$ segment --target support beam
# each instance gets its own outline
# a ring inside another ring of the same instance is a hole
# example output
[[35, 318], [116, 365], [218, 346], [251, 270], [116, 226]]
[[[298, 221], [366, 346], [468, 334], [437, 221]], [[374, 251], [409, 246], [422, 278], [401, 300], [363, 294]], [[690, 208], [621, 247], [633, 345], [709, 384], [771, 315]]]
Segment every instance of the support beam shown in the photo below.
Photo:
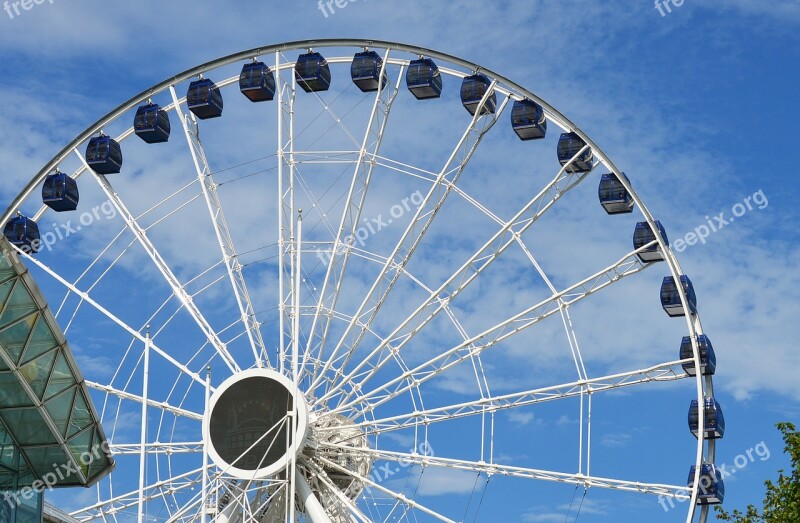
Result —
[[143, 400], [141, 408], [141, 427], [140, 442], [139, 467], [139, 485], [137, 515], [137, 519], [138, 523], [143, 523], [144, 513], [144, 491], [146, 476], [146, 459], [147, 455], [146, 451], [147, 435], [147, 401], [149, 390], [149, 368], [150, 346], [150, 334], [148, 325], [146, 335], [146, 340], [144, 348], [143, 375]]
[[[314, 351], [317, 361], [322, 361], [332, 318], [322, 312], [326, 309], [335, 310], [351, 251], [351, 243], [360, 224], [361, 214], [375, 167], [392, 106], [399, 90], [405, 68], [401, 66], [394, 87], [390, 89], [379, 88], [376, 94], [371, 113], [358, 154], [355, 170], [344, 205], [343, 212], [332, 248], [315, 315], [309, 332], [307, 348], [303, 363], [304, 367], [310, 354]], [[385, 52], [383, 63], [378, 77], [383, 78], [388, 60], [389, 50]], [[319, 369], [315, 365], [311, 377], [311, 383], [315, 383]], [[314, 393], [314, 386], [307, 393], [310, 398]]]
[[[424, 467], [438, 467], [494, 476], [495, 475], [528, 479], [550, 481], [582, 486], [589, 488], [594, 487], [650, 494], [668, 497], [684, 501], [690, 499], [685, 486], [640, 482], [588, 476], [580, 473], [576, 474], [557, 472], [521, 467], [416, 454], [412, 454], [368, 448], [358, 450], [376, 460], [384, 460]], [[330, 443], [322, 443], [322, 446], [334, 450], [344, 450], [346, 446]], [[319, 458], [327, 464], [334, 463], [326, 458]], [[348, 471], [353, 478], [358, 475]]]
[[[400, 276], [400, 271], [392, 270], [394, 266], [405, 267], [450, 193], [453, 186], [464, 171], [486, 133], [491, 129], [507, 103], [507, 97], [494, 115], [481, 116], [481, 109], [493, 92], [494, 82], [484, 95], [478, 109], [433, 183], [397, 244], [364, 298], [354, 316], [354, 320], [349, 323], [333, 350], [319, 376], [317, 382], [332, 368], [338, 368], [336, 373], [342, 373], [366, 332], [364, 326], [353, 333], [356, 319], [361, 320], [365, 326], [369, 327]], [[326, 390], [318, 403], [323, 403], [330, 398], [330, 392]], [[345, 351], [342, 358], [336, 359], [344, 347]], [[314, 389], [319, 383], [315, 383], [310, 387]]]
[[[639, 272], [648, 266], [643, 264], [635, 254], [648, 247], [644, 245], [641, 249], [631, 252], [610, 266], [605, 268], [558, 293], [506, 319], [468, 340], [438, 354], [427, 361], [347, 403], [342, 403], [329, 413], [339, 413], [352, 407], [356, 403], [360, 403], [370, 399], [369, 405], [372, 410], [414, 386], [418, 386], [447, 370], [509, 338], [550, 316], [560, 311], [561, 307], [577, 302], [626, 277]], [[386, 393], [378, 398], [374, 398], [382, 392]], [[407, 383], [410, 377], [413, 385]], [[361, 411], [357, 415], [365, 413]]]
[[[101, 189], [114, 206], [120, 216], [137, 239], [158, 270], [162, 275], [176, 297], [180, 301], [206, 338], [210, 342], [232, 373], [237, 372], [241, 369], [229, 352], [226, 346], [219, 338], [216, 333], [194, 303], [192, 298], [181, 284], [159, 252], [148, 238], [145, 231], [139, 224], [110, 184], [105, 176], [91, 171]], [[89, 168], [84, 156], [75, 148], [74, 152], [85, 166]]]
[[[401, 350], [453, 300], [512, 245], [516, 243], [522, 244], [520, 237], [567, 192], [576, 186], [586, 177], [587, 173], [572, 173], [566, 170], [567, 164], [560, 169], [553, 180], [515, 214], [511, 219], [504, 223], [500, 229], [436, 290], [432, 291], [424, 302], [401, 323], [345, 376], [340, 381], [344, 383], [354, 378], [369, 362], [387, 352], [360, 382], [362, 387], [370, 379], [391, 359], [393, 354]], [[586, 150], [585, 146], [573, 158], [570, 163]], [[349, 401], [349, 395], [345, 395], [343, 401]], [[329, 397], [335, 389], [328, 392]]]
[[281, 52], [275, 51], [275, 67], [276, 89], [278, 97], [277, 114], [278, 150], [278, 229], [279, 329], [278, 368], [281, 373], [285, 371], [287, 347], [291, 339], [291, 321], [287, 318], [293, 304], [293, 279], [294, 271], [292, 254], [294, 234], [294, 172], [295, 168], [294, 151], [294, 104], [296, 92], [296, 81], [291, 71], [291, 81], [286, 83], [282, 82]]
[[[305, 508], [306, 515], [310, 518], [313, 523], [332, 523], [319, 501], [313, 493], [305, 478], [299, 471], [295, 471], [296, 479], [296, 491], [299, 498]], [[290, 519], [289, 521], [294, 521]]]
[[182, 110], [174, 86], [169, 86], [176, 112], [182, 124], [193, 162], [215, 233], [223, 260], [227, 270], [242, 322], [246, 331], [257, 367], [262, 367], [265, 362], [269, 364], [259, 324], [255, 316], [255, 312], [234, 244], [217, 191], [217, 187], [203, 146], [199, 136], [199, 125], [193, 113], [185, 114]]
[[[423, 424], [427, 426], [431, 424], [466, 417], [525, 407], [544, 402], [619, 389], [649, 383], [681, 380], [689, 377], [682, 371], [681, 364], [692, 360], [687, 359], [670, 362], [644, 369], [632, 371], [518, 392], [492, 397], [482, 398], [467, 402], [364, 421], [345, 426], [364, 430], [368, 434], [383, 434], [390, 431], [406, 429]], [[323, 426], [318, 429], [321, 433], [332, 430], [340, 430], [344, 427], [336, 426], [327, 427]]]

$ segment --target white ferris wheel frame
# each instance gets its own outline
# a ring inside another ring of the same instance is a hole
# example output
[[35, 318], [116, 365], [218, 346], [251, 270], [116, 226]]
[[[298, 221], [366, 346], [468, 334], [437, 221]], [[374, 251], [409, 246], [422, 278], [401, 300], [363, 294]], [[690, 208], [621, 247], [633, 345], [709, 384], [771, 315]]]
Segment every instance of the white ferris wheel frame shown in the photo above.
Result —
[[[93, 176], [179, 300], [233, 374], [243, 371], [187, 292], [106, 178], [90, 170], [77, 148], [109, 124], [159, 93], [169, 92], [173, 103], [163, 108], [178, 115], [199, 181], [257, 368], [273, 369], [259, 326], [198, 133], [198, 121], [181, 109], [187, 101], [176, 94], [175, 85], [224, 66], [254, 58], [274, 55], [278, 106], [280, 224], [281, 351], [276, 370], [293, 376], [292, 387], [298, 387], [297, 365], [305, 365], [310, 351], [301, 349], [297, 330], [299, 291], [302, 226], [294, 207], [293, 162], [284, 160], [298, 154], [293, 145], [293, 105], [297, 81], [281, 82], [281, 73], [291, 70], [295, 63], [282, 59], [283, 52], [319, 48], [366, 48], [383, 50], [384, 63], [404, 67], [410, 60], [391, 55], [401, 53], [428, 57], [459, 68], [439, 67], [442, 72], [459, 78], [477, 70], [492, 79], [490, 91], [503, 96], [503, 102], [527, 98], [542, 106], [548, 119], [566, 132], [575, 132], [603, 165], [618, 177], [651, 228], [670, 274], [677, 283], [683, 272], [677, 258], [655, 225], [655, 220], [627, 179], [595, 142], [565, 116], [534, 93], [499, 74], [471, 62], [438, 51], [405, 44], [375, 40], [345, 39], [296, 41], [250, 49], [202, 64], [150, 87], [114, 109], [82, 132], [41, 168], [2, 214], [2, 224], [8, 221], [54, 169], [74, 153], [84, 164], [74, 177], [88, 171]], [[502, 327], [512, 323], [530, 325], [559, 312], [569, 333], [571, 326], [566, 306], [644, 267], [633, 256], [653, 243], [559, 292], [539, 269], [554, 296], [533, 306], [500, 325], [465, 340], [463, 344], [402, 375], [386, 386], [366, 393], [352, 387], [332, 412], [345, 412], [368, 400], [381, 404], [414, 387], [409, 378], [422, 371], [428, 380], [503, 339]], [[428, 423], [573, 396], [588, 397], [591, 412], [591, 393], [653, 381], [676, 379], [674, 369], [683, 361], [673, 361], [649, 368], [590, 379], [583, 369], [579, 381], [469, 402], [444, 408], [422, 409], [405, 416], [394, 416], [358, 424], [368, 431], [396, 430], [424, 420]], [[577, 475], [427, 456], [402, 455], [377, 449], [370, 451], [372, 459], [411, 459], [414, 463], [495, 474], [658, 494], [690, 502], [686, 523], [695, 520], [702, 462], [715, 463], [715, 440], [705, 438], [703, 415], [699, 417], [695, 480], [688, 497], [684, 487], [612, 480], [589, 475], [589, 450]], [[355, 226], [371, 172], [364, 159], [376, 157], [390, 109], [401, 83], [402, 69], [394, 85], [376, 94], [369, 124], [358, 152], [359, 159], [333, 253], [337, 252], [347, 227]], [[562, 168], [554, 180], [508, 222], [498, 219], [501, 230], [441, 287], [467, 274], [478, 275], [473, 263], [512, 244], [520, 245], [538, 270], [537, 262], [517, 237], [564, 192], [578, 183]], [[208, 378], [178, 362], [139, 329], [134, 329], [94, 300], [90, 294], [35, 258], [19, 251], [20, 255], [43, 270], [146, 346], [145, 355], [155, 352], [206, 390], [207, 398], [212, 390]], [[369, 379], [387, 359], [370, 369], [364, 363], [386, 346], [402, 347], [405, 327], [413, 318], [424, 318], [443, 309], [434, 299], [439, 291], [431, 288], [431, 297], [343, 379]], [[326, 311], [335, 311], [338, 271], [344, 271], [347, 258], [329, 264], [308, 343], [310, 349], [318, 331], [324, 345]], [[451, 174], [463, 170], [466, 164], [457, 162], [459, 152], [468, 157], [494, 122], [480, 129], [478, 110], [445, 168], [432, 176], [457, 192]], [[201, 442], [149, 444], [143, 429], [140, 445], [112, 445], [116, 452], [144, 454], [166, 452], [204, 452], [204, 467], [200, 469], [204, 494], [207, 486], [206, 436]], [[146, 386], [142, 397], [104, 384], [86, 381], [94, 389], [142, 404], [144, 414], [149, 406], [192, 419], [202, 419], [203, 415], [177, 406], [148, 399]], [[700, 370], [700, 354], [697, 339], [703, 332], [699, 314], [685, 314], [686, 326], [692, 341], [694, 366]], [[145, 501], [163, 495], [141, 484], [138, 491], [109, 500], [139, 506], [139, 520]], [[290, 497], [302, 496], [313, 522], [324, 521], [324, 513], [313, 512], [314, 496], [301, 476], [295, 489], [288, 488]], [[698, 404], [713, 396], [713, 379], [698, 371], [695, 378]], [[341, 350], [341, 342], [334, 347], [321, 373], [313, 375], [309, 393], [312, 397]], [[363, 336], [370, 324], [358, 324], [367, 300], [378, 287], [377, 280], [358, 312], [350, 318], [347, 332], [358, 326]], [[382, 275], [402, 266], [395, 258], [405, 235], [391, 256], [386, 258]], [[407, 498], [403, 503], [443, 521], [450, 520]], [[689, 311], [688, 299], [682, 285], [676, 285], [684, 311]], [[330, 399], [340, 390], [327, 388], [316, 400], [320, 402]], [[352, 57], [328, 57], [328, 63], [348, 63]], [[386, 488], [362, 476], [359, 480], [382, 491]], [[340, 498], [359, 520], [363, 519], [355, 506]], [[707, 521], [708, 505], [700, 506], [700, 521]], [[221, 88], [236, 81], [236, 76], [216, 83]], [[414, 219], [418, 219], [432, 195], [428, 196]], [[131, 128], [116, 139], [123, 140], [133, 133]], [[195, 470], [170, 479], [190, 478]], [[197, 484], [196, 478], [187, 480], [186, 486]], [[420, 238], [409, 238], [412, 248]], [[491, 342], [475, 345], [489, 337]], [[44, 206], [34, 218], [44, 214]], [[341, 466], [328, 461], [333, 469]]]

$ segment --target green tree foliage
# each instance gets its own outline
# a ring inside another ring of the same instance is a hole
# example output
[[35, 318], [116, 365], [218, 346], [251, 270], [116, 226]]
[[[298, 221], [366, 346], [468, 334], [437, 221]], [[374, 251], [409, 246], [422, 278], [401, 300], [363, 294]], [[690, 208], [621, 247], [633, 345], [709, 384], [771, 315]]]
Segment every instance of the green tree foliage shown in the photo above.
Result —
[[759, 511], [755, 506], [749, 505], [744, 513], [735, 509], [731, 514], [721, 507], [716, 507], [717, 519], [739, 523], [800, 523], [800, 434], [792, 423], [778, 423], [777, 427], [783, 435], [785, 446], [784, 451], [790, 456], [792, 469], [790, 474], [784, 474], [783, 470], [779, 470], [779, 476], [776, 483], [770, 480], [765, 481], [766, 492], [763, 504], [763, 510]]

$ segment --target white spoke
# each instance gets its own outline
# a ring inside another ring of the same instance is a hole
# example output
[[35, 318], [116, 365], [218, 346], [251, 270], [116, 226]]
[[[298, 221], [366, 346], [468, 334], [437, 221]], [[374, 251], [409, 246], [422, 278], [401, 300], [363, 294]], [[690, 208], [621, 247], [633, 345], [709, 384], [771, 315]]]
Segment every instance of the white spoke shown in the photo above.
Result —
[[395, 492], [375, 482], [370, 479], [348, 469], [324, 457], [319, 457], [320, 462], [341, 472], [352, 477], [361, 482], [386, 494], [404, 504], [431, 516], [440, 521], [447, 523], [456, 523], [455, 521], [445, 517], [428, 508], [400, 493]]
[[638, 250], [627, 255], [614, 264], [554, 295], [520, 312], [466, 341], [437, 355], [413, 369], [382, 385], [362, 395], [355, 401], [341, 404], [330, 412], [340, 412], [352, 406], [356, 401], [361, 402], [375, 397], [379, 392], [387, 391], [384, 397], [370, 402], [370, 406], [374, 408], [397, 396], [411, 387], [405, 382], [411, 377], [416, 385], [425, 382], [450, 368], [535, 324], [561, 310], [562, 304], [570, 305], [622, 279], [646, 268], [635, 254]]
[[[515, 243], [522, 244], [520, 237], [529, 228], [560, 198], [584, 179], [585, 175], [567, 172], [566, 166], [561, 168], [555, 178], [507, 222], [477, 251], [437, 289], [430, 293], [429, 297], [410, 315], [347, 374], [339, 381], [343, 383], [352, 379], [369, 362], [387, 349], [392, 353], [399, 351], [432, 320], [459, 294], [497, 259], [507, 248]], [[360, 382], [362, 386], [378, 372], [392, 356], [388, 356], [381, 359]], [[338, 390], [333, 387], [326, 397], [330, 396]]]
[[[173, 454], [196, 453], [202, 452], [203, 442], [185, 442], [163, 443], [158, 442], [154, 443], [146, 443], [144, 447], [147, 454]], [[128, 444], [123, 443], [119, 444], [111, 444], [109, 447], [115, 455], [138, 455], [141, 450], [141, 444]]]
[[[218, 352], [223, 361], [232, 372], [240, 370], [236, 362], [230, 354], [224, 343], [220, 340], [205, 318], [200, 312], [184, 288], [179, 282], [144, 231], [116, 193], [104, 175], [91, 172], [106, 196], [112, 203], [120, 215], [171, 288], [174, 294], [180, 301], [206, 337]], [[86, 160], [76, 148], [74, 152], [87, 168]]]
[[[70, 513], [70, 515], [82, 521], [107, 516], [112, 516], [138, 504], [139, 492], [138, 487], [137, 489]], [[190, 488], [200, 483], [200, 475], [202, 469], [198, 468], [176, 476], [145, 486], [146, 501], [163, 497], [165, 493], [161, 491], [162, 487], [168, 487], [173, 490]]]
[[[496, 475], [529, 479], [550, 481], [590, 487], [595, 487], [659, 495], [684, 501], [689, 499], [686, 487], [665, 484], [649, 483], [588, 476], [581, 474], [572, 474], [497, 464], [439, 457], [366, 448], [359, 451], [376, 459], [408, 463], [424, 467], [440, 467], [477, 473], [491, 476]], [[325, 447], [341, 450], [346, 447], [341, 445], [325, 443]], [[328, 464], [332, 463], [323, 458]]]
[[[330, 325], [330, 317], [321, 313], [324, 308], [335, 310], [351, 251], [349, 244], [345, 244], [345, 238], [354, 238], [361, 218], [361, 214], [367, 192], [375, 167], [375, 160], [380, 149], [392, 106], [399, 90], [404, 68], [401, 67], [394, 88], [388, 89], [379, 88], [376, 94], [371, 113], [359, 152], [355, 170], [344, 205], [342, 216], [332, 248], [316, 311], [308, 336], [308, 342], [303, 367], [310, 353], [316, 351], [318, 360], [322, 360]], [[387, 49], [379, 75], [381, 79], [385, 71], [389, 51]], [[319, 369], [315, 368], [311, 377], [311, 383], [315, 382]], [[321, 331], [318, 342], [316, 337], [318, 328]], [[314, 395], [313, 385], [307, 394]]]
[[246, 330], [256, 365], [260, 367], [266, 362], [269, 366], [269, 361], [266, 357], [266, 350], [254, 309], [234, 244], [217, 191], [217, 187], [202, 144], [200, 139], [198, 122], [192, 113], [188, 116], [183, 112], [173, 85], [170, 89], [176, 113], [181, 122], [207, 206], [218, 243], [231, 283], [232, 290], [238, 306], [242, 322]]
[[341, 506], [345, 506], [351, 517], [363, 523], [372, 523], [370, 519], [360, 511], [352, 500], [347, 497], [335, 486], [322, 468], [312, 463], [305, 463], [313, 469], [313, 478], [321, 484], [334, 496]]
[[[451, 192], [450, 187], [454, 185], [465, 169], [485, 134], [491, 129], [502, 111], [502, 107], [495, 115], [487, 117], [488, 121], [481, 116], [481, 111], [477, 110], [470, 123], [439, 174], [435, 183], [426, 195], [409, 224], [360, 305], [353, 318], [359, 318], [366, 313], [370, 317], [362, 322], [369, 327], [389, 293], [399, 278], [400, 272], [390, 270], [393, 265], [405, 267], [438, 212]], [[320, 377], [329, 371], [342, 347], [347, 343], [347, 339], [354, 326], [352, 321], [346, 328], [321, 372]], [[355, 333], [342, 363], [337, 363], [339, 368], [338, 372], [342, 372], [366, 332], [363, 328]], [[481, 102], [482, 108], [492, 90], [488, 89]], [[319, 402], [326, 400], [328, 396], [327, 390]], [[317, 384], [311, 384], [313, 389]]]
[[467, 402], [360, 422], [349, 426], [363, 428], [369, 434], [382, 434], [388, 431], [397, 430], [440, 422], [497, 411], [524, 407], [539, 403], [618, 389], [648, 383], [680, 380], [688, 377], [679, 365], [691, 360], [679, 360], [644, 369], [545, 387], [493, 397], [482, 398]]
[[[80, 298], [88, 303], [130, 334], [143, 343], [147, 340], [139, 332], [128, 325], [97, 302], [86, 293], [82, 291], [67, 281], [57, 273], [45, 265], [37, 259], [25, 253], [15, 246], [12, 246], [22, 257], [38, 266]], [[165, 351], [158, 347], [155, 343], [151, 343], [151, 348], [166, 360], [182, 372], [194, 380], [199, 383], [204, 383], [201, 377], [176, 360]]]
[[294, 303], [293, 291], [294, 279], [293, 250], [295, 213], [294, 208], [294, 172], [295, 168], [294, 151], [294, 104], [296, 92], [296, 83], [293, 75], [290, 83], [282, 83], [280, 52], [276, 51], [275, 60], [276, 96], [278, 96], [277, 113], [278, 147], [277, 151], [278, 161], [278, 209], [279, 299], [279, 372], [284, 373], [287, 347], [292, 339], [291, 322], [288, 315]]

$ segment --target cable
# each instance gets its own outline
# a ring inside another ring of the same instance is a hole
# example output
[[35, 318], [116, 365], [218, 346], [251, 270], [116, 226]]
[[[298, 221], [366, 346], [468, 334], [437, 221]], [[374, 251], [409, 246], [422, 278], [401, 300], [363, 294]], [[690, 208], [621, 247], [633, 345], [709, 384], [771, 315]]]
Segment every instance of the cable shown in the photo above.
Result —
[[572, 497], [568, 510], [567, 514], [565, 516], [564, 523], [567, 523], [574, 503], [575, 497], [576, 494], [578, 489], [578, 485], [576, 485]]
[[469, 509], [472, 503], [472, 500], [475, 494], [475, 491], [477, 487], [478, 481], [480, 477], [480, 471], [476, 476], [471, 495], [467, 504], [465, 508], [464, 516], [462, 517], [462, 521], [466, 521]]
[[481, 509], [482, 508], [482, 504], [485, 498], [485, 495], [488, 489], [488, 485], [490, 480], [490, 476], [486, 476], [486, 481], [484, 485], [482, 495], [475, 513], [475, 517], [473, 521], [477, 522], [478, 517]]
[[576, 523], [577, 521], [579, 516], [582, 508], [582, 506], [588, 492], [588, 488], [586, 486], [584, 487], [584, 491], [575, 519]]

